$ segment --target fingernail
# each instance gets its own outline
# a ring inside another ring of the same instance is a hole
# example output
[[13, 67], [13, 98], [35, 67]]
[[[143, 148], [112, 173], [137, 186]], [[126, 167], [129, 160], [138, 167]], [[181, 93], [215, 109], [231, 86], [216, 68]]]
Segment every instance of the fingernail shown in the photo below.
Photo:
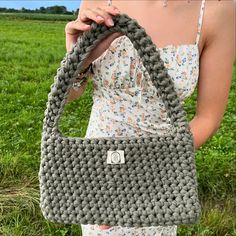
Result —
[[108, 21], [109, 25], [114, 26], [114, 23], [112, 19], [108, 19]]
[[121, 12], [117, 9], [115, 9], [116, 14], [117, 13], [119, 13]]
[[104, 20], [104, 18], [100, 16], [95, 17], [99, 20]]

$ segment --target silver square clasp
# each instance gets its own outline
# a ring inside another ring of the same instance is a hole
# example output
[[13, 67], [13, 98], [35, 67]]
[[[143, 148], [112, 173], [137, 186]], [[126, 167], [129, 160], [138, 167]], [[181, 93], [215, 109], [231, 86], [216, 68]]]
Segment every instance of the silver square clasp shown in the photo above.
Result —
[[122, 150], [117, 150], [113, 151], [109, 150], [108, 152], [107, 150], [107, 164], [121, 164], [125, 163], [124, 155], [124, 151]]

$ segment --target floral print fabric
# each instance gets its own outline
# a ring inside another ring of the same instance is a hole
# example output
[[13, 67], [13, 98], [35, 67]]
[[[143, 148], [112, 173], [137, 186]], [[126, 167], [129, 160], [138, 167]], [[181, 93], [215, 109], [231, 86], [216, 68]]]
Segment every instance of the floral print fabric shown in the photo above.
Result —
[[[108, 135], [114, 137], [126, 135], [127, 136], [139, 136], [159, 133], [164, 135], [170, 131], [171, 127], [170, 119], [167, 115], [164, 104], [151, 81], [150, 77], [130, 39], [126, 35], [122, 35], [114, 40], [106, 51], [98, 58], [93, 63], [93, 68], [94, 74], [92, 78], [93, 82], [93, 105], [90, 119], [86, 134], [87, 137], [95, 136], [104, 137]], [[198, 77], [198, 46], [194, 44], [192, 45], [181, 45], [177, 47], [171, 45], [160, 49], [160, 55], [165, 65], [168, 69], [169, 74], [173, 80], [177, 93], [183, 104], [185, 98], [191, 95], [197, 83]]]
[[101, 236], [151, 236], [176, 236], [177, 228], [177, 226], [168, 226], [162, 227], [164, 226], [148, 227], [141, 227], [137, 228], [129, 227], [113, 226], [108, 229], [100, 229], [98, 224], [94, 225], [80, 225], [82, 226], [82, 230], [83, 236], [96, 236], [94, 235]]

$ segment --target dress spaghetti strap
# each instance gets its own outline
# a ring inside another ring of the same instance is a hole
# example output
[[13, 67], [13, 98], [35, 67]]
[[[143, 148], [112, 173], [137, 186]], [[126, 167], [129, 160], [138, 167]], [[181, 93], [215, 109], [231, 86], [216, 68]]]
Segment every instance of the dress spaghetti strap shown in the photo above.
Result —
[[197, 34], [195, 44], [196, 44], [198, 45], [200, 37], [202, 24], [203, 20], [204, 9], [205, 5], [205, 0], [202, 0], [201, 4], [199, 17], [198, 21]]

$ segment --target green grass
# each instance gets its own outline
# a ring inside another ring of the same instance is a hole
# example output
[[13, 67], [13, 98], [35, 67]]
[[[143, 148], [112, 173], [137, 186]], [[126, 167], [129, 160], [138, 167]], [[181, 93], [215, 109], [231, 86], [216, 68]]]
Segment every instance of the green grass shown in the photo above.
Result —
[[[37, 176], [40, 162], [40, 144], [42, 125], [48, 94], [56, 72], [66, 51], [64, 29], [66, 22], [58, 21], [22, 20], [17, 20], [0, 16], [1, 31], [0, 36], [0, 108], [1, 112], [0, 123], [0, 235], [8, 236], [67, 235], [81, 235], [80, 225], [75, 226], [50, 223], [44, 219], [39, 208], [39, 189]], [[203, 145], [196, 153], [196, 160], [200, 198], [203, 209], [202, 217], [198, 224], [178, 227], [178, 235], [211, 236], [231, 236], [236, 235], [236, 149], [236, 111], [235, 106], [236, 102], [235, 93], [236, 83], [234, 78], [226, 111], [220, 127], [216, 134]], [[92, 85], [90, 81], [85, 93], [80, 99], [66, 105], [60, 124], [60, 128], [65, 135], [84, 137], [91, 110], [92, 102], [91, 92]], [[196, 90], [193, 95], [187, 99], [185, 106], [189, 120], [194, 117], [196, 102]]]

